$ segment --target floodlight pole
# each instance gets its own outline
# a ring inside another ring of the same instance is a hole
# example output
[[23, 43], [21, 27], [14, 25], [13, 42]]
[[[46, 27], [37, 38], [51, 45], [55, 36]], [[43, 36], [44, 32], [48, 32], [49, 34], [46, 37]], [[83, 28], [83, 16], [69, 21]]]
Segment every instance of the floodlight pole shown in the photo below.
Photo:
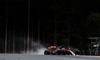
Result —
[[5, 35], [5, 53], [7, 53], [7, 37], [8, 39], [7, 32], [8, 34], [7, 27], [7, 16], [6, 19], [6, 24]]
[[[13, 27], [13, 53], [15, 53], [15, 30], [14, 32], [15, 29]], [[13, 24], [13, 26], [14, 26], [14, 25]]]
[[5, 34], [5, 53], [7, 53], [7, 41], [8, 35], [7, 37], [8, 34], [8, 30], [7, 32], [8, 28], [7, 30], [8, 26], [7, 27], [8, 23], [7, 25], [8, 21], [7, 22], [8, 19], [8, 0], [7, 1], [6, 4], [7, 2], [6, 7], [7, 7], [6, 10], [6, 23]]
[[38, 25], [38, 48], [39, 50], [40, 42], [40, 18], [39, 16]]
[[28, 32], [27, 43], [27, 53], [29, 50], [29, 46], [30, 38], [29, 40], [30, 32], [30, 0], [28, 0]]

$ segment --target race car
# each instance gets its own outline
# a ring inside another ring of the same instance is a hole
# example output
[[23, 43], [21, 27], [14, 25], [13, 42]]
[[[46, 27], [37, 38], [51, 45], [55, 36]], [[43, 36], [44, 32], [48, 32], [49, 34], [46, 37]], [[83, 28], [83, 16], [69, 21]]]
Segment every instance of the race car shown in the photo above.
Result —
[[47, 48], [48, 49], [44, 51], [44, 55], [80, 55], [80, 51], [78, 49], [70, 48], [71, 49], [67, 48], [66, 48], [62, 46], [57, 46], [59, 47], [55, 46], [50, 46]]
[[48, 49], [44, 51], [44, 55], [56, 55], [57, 53], [57, 46], [50, 46], [47, 48]]
[[63, 46], [57, 46], [59, 47], [55, 46], [50, 46], [47, 48], [48, 49], [44, 51], [44, 55], [69, 55], [70, 53], [70, 52], [66, 50]]

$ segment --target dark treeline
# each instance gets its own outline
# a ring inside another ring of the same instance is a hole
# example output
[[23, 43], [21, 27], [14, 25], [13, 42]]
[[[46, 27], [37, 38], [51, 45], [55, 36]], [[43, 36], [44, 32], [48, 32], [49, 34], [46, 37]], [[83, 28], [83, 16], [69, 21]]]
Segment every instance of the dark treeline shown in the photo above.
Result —
[[[100, 35], [100, 20], [99, 22], [100, 16], [100, 11], [99, 7], [100, 1], [98, 0], [62, 0], [46, 0], [42, 1], [36, 0], [30, 0], [30, 4], [29, 2], [28, 4], [29, 0], [5, 0], [0, 0], [0, 51], [3, 52], [4, 52], [5, 43], [6, 25], [7, 23], [7, 31], [8, 35], [7, 40], [8, 38], [7, 44], [8, 42], [8, 49], [7, 47], [8, 52], [11, 52], [13, 47], [13, 37], [15, 37], [15, 49], [16, 51], [23, 50], [23, 45], [24, 44], [22, 44], [25, 39], [25, 41], [27, 40], [28, 30], [28, 17], [30, 21], [29, 28], [29, 30], [30, 38], [34, 38], [32, 39], [34, 40], [38, 40], [38, 37], [44, 45], [52, 45], [56, 42], [57, 45], [71, 46], [77, 48], [81, 49], [86, 49], [89, 42], [88, 37], [99, 37]], [[24, 48], [25, 50], [26, 48], [26, 47]], [[56, 31], [56, 33], [54, 32]], [[56, 37], [56, 41], [55, 39]], [[56, 30], [55, 29], [56, 27]]]

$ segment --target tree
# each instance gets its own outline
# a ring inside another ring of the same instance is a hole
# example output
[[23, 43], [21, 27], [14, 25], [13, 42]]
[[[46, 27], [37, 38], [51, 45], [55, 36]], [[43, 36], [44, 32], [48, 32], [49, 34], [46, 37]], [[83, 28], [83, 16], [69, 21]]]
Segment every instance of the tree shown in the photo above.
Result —
[[89, 37], [92, 36], [97, 37], [98, 36], [99, 38], [100, 34], [100, 13], [91, 13], [88, 18], [87, 20], [88, 22], [88, 33], [89, 31], [88, 35]]

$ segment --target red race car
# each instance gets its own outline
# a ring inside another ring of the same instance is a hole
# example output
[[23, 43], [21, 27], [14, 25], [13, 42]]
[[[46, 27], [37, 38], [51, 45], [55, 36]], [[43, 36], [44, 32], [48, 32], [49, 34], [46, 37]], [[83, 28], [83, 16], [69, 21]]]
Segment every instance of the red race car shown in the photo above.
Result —
[[68, 54], [69, 56], [70, 52], [68, 51], [66, 51], [68, 50], [61, 46], [56, 47], [58, 46], [50, 46], [47, 48], [48, 49], [44, 51], [44, 55], [67, 55]]
[[67, 48], [66, 50], [66, 48], [62, 46], [57, 46], [59, 47], [55, 46], [50, 46], [47, 48], [48, 49], [44, 51], [44, 55], [80, 55], [80, 51], [76, 49], [71, 49], [73, 48], [69, 49]]

